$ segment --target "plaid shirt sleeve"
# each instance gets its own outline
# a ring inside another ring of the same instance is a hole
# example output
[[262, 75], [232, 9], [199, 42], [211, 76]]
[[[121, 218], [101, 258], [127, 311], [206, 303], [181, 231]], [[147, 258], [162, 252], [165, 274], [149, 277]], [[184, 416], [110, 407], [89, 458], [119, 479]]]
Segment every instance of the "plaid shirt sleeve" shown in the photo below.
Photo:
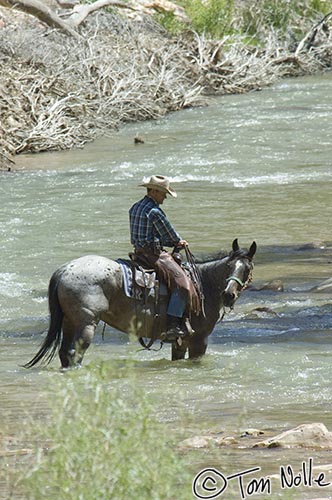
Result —
[[150, 211], [149, 217], [151, 221], [154, 228], [154, 231], [158, 236], [162, 245], [168, 247], [175, 246], [179, 242], [181, 238], [172, 225], [168, 220], [164, 212], [158, 207]]

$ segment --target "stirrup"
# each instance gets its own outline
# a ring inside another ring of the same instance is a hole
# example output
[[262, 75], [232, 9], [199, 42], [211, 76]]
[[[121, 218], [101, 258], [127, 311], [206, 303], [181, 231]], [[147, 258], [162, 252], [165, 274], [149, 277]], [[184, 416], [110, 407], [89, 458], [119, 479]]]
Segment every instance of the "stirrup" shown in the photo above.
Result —
[[169, 328], [167, 331], [162, 333], [159, 339], [166, 343], [171, 343], [175, 341], [180, 338], [181, 339], [186, 336], [186, 333], [179, 327], [181, 326], [176, 326]]

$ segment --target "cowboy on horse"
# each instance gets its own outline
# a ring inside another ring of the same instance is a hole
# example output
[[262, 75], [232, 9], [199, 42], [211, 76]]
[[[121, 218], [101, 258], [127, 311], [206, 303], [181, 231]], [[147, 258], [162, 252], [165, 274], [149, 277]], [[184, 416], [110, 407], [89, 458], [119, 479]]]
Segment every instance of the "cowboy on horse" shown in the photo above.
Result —
[[148, 268], [153, 268], [156, 272], [158, 277], [166, 283], [170, 292], [170, 297], [167, 309], [167, 327], [164, 341], [170, 341], [186, 336], [183, 318], [193, 312], [197, 314], [200, 310], [200, 300], [194, 285], [174, 255], [166, 251], [164, 247], [184, 248], [188, 246], [187, 241], [181, 238], [168, 219], [161, 207], [168, 194], [174, 198], [177, 197], [177, 193], [171, 188], [169, 179], [165, 176], [157, 175], [151, 177], [149, 181], [139, 185], [147, 188], [147, 194], [130, 208], [129, 213], [131, 242], [134, 248], [134, 260]]

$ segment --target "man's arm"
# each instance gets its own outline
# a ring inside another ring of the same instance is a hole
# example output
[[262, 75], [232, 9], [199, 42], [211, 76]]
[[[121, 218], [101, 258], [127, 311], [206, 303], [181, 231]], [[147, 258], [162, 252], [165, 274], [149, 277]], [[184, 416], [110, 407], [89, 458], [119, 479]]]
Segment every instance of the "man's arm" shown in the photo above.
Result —
[[176, 246], [183, 246], [184, 243], [186, 243], [180, 236], [169, 221], [164, 213], [160, 210], [153, 210], [152, 219], [153, 226], [157, 233], [163, 246], [169, 246], [167, 247]]

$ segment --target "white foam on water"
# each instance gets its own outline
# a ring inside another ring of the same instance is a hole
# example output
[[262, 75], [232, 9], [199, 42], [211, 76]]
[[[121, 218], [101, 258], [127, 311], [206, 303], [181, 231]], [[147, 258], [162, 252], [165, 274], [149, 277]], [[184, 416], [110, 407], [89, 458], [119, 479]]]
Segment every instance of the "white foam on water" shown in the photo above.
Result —
[[0, 296], [9, 297], [19, 297], [23, 294], [27, 292], [23, 284], [19, 280], [19, 276], [14, 273], [0, 273]]

